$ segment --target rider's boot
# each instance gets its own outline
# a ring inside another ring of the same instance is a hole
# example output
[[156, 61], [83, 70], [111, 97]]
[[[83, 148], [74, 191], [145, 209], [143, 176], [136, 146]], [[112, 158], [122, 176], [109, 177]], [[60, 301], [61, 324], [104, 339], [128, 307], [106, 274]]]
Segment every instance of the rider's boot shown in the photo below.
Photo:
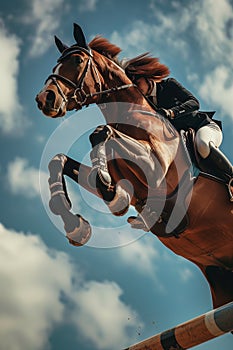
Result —
[[210, 144], [210, 153], [208, 157], [207, 158], [210, 162], [216, 166], [216, 170], [222, 173], [225, 181], [226, 180], [228, 188], [229, 195], [230, 197], [230, 201], [233, 202], [233, 167], [231, 163], [227, 157], [221, 152], [219, 148], [217, 148], [211, 141]]

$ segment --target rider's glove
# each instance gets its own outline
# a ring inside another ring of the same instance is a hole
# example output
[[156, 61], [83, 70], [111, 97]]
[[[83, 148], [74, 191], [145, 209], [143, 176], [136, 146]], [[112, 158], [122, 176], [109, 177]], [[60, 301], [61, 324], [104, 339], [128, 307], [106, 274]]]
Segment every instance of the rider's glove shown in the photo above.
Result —
[[174, 117], [174, 113], [171, 109], [167, 109], [161, 108], [157, 110], [158, 113], [165, 117], [169, 119], [173, 119]]

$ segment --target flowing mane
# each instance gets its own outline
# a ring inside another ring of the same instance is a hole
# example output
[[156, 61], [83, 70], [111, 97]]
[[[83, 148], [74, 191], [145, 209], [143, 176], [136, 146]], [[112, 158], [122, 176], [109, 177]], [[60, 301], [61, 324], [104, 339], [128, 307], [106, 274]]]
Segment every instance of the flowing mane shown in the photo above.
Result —
[[118, 54], [122, 51], [119, 47], [111, 43], [106, 39], [101, 36], [96, 36], [89, 44], [90, 48], [109, 58], [114, 60], [124, 68], [126, 74], [132, 81], [136, 80], [141, 77], [150, 77], [155, 80], [160, 81], [169, 75], [170, 72], [168, 67], [165, 65], [160, 63], [158, 58], [150, 57], [149, 53], [145, 53], [138, 56], [132, 59], [125, 61], [119, 62], [117, 58]]
[[129, 60], [124, 63], [124, 68], [127, 75], [132, 81], [136, 80], [141, 77], [150, 77], [154, 79], [155, 80], [160, 81], [169, 75], [170, 72], [168, 67], [165, 65], [160, 63], [158, 58], [151, 57], [148, 53], [144, 53], [134, 58]]
[[117, 55], [121, 52], [121, 49], [117, 46], [113, 44], [112, 44], [106, 39], [101, 36], [97, 36], [89, 43], [89, 47], [94, 50], [107, 57], [113, 59], [115, 59]]

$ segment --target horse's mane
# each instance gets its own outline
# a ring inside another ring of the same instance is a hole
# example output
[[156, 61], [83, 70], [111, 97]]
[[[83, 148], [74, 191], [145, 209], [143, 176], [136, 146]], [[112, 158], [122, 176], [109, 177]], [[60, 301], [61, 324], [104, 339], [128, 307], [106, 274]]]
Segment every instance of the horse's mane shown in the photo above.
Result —
[[107, 57], [113, 59], [115, 59], [117, 55], [121, 52], [121, 49], [117, 46], [113, 44], [112, 44], [106, 39], [101, 36], [97, 36], [89, 43], [89, 47], [94, 50]]
[[155, 80], [160, 81], [169, 75], [170, 72], [168, 67], [165, 65], [160, 63], [158, 58], [150, 57], [149, 53], [145, 53], [136, 57], [132, 59], [119, 61], [117, 56], [122, 50], [117, 46], [111, 43], [106, 39], [101, 36], [96, 36], [89, 44], [90, 48], [107, 57], [113, 60], [119, 64], [125, 71], [126, 75], [133, 81], [134, 81], [141, 77], [150, 77]]
[[170, 72], [168, 67], [165, 65], [160, 63], [158, 58], [151, 57], [148, 53], [144, 53], [132, 59], [127, 60], [124, 64], [124, 68], [127, 75], [132, 81], [136, 80], [141, 77], [150, 77], [155, 80], [160, 81], [169, 75]]

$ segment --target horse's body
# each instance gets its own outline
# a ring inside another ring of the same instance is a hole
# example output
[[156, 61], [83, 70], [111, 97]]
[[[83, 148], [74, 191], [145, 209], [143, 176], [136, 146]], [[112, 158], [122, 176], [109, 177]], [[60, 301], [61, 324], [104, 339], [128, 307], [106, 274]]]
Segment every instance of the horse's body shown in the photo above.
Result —
[[[82, 217], [73, 215], [70, 211], [70, 204], [64, 185], [63, 175], [67, 175], [89, 191], [104, 199], [113, 213], [123, 216], [129, 205], [133, 205], [142, 217], [148, 230], [158, 236], [162, 243], [173, 251], [196, 264], [202, 271], [209, 282], [215, 307], [233, 300], [233, 207], [229, 201], [225, 185], [209, 177], [200, 175], [195, 179], [190, 169], [190, 163], [179, 134], [167, 120], [155, 112], [153, 108], [126, 75], [124, 71], [113, 59], [120, 50], [100, 37], [90, 43], [91, 53], [80, 28], [76, 24], [74, 34], [77, 44], [69, 48], [56, 39], [57, 45], [62, 55], [52, 75], [48, 79], [44, 88], [37, 96], [38, 107], [47, 115], [51, 117], [63, 116], [67, 110], [78, 109], [91, 103], [96, 103], [100, 106], [108, 126], [100, 126], [90, 137], [93, 148], [91, 156], [94, 167], [86, 166], [64, 155], [56, 155], [50, 163], [50, 187], [52, 195], [50, 206], [53, 212], [61, 216], [64, 222], [68, 237], [71, 243], [84, 234], [84, 240], [80, 239], [81, 245], [90, 235], [90, 226]], [[107, 168], [101, 169], [97, 159], [102, 156], [108, 159]], [[118, 187], [118, 183], [124, 179], [129, 180]], [[96, 177], [96, 187], [91, 184]]]

